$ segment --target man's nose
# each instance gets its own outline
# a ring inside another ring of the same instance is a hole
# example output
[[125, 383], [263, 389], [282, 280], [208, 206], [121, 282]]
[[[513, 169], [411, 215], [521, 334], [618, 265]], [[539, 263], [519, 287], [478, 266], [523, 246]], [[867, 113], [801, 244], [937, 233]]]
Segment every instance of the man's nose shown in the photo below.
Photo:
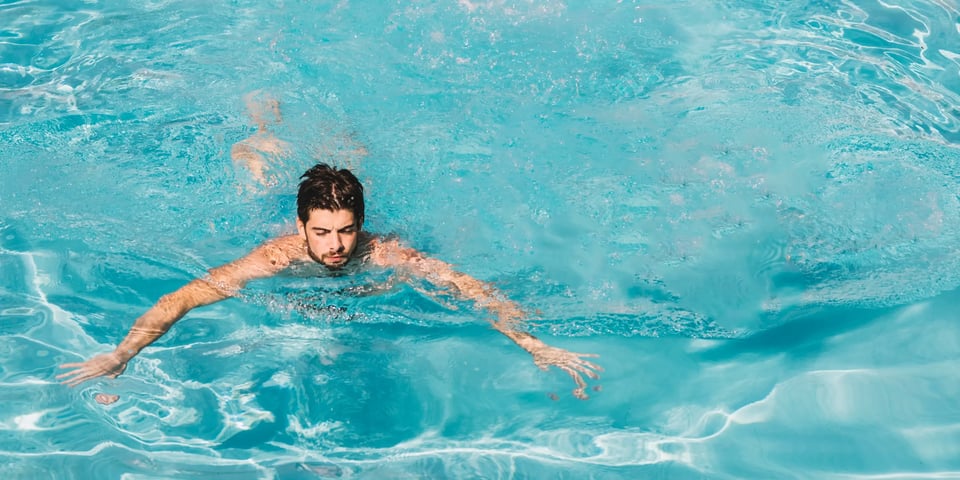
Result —
[[339, 235], [333, 235], [331, 242], [329, 246], [330, 251], [337, 252], [341, 252], [344, 248], [343, 243]]

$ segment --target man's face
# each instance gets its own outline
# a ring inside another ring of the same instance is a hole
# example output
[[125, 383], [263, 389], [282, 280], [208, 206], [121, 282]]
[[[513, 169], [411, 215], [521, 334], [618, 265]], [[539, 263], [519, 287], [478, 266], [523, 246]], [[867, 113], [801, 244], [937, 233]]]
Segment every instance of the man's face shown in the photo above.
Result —
[[310, 211], [309, 219], [305, 224], [298, 218], [297, 222], [298, 230], [306, 241], [308, 252], [312, 259], [329, 268], [340, 268], [348, 262], [356, 247], [360, 228], [355, 222], [354, 214], [349, 210], [344, 209], [335, 211], [315, 209]]

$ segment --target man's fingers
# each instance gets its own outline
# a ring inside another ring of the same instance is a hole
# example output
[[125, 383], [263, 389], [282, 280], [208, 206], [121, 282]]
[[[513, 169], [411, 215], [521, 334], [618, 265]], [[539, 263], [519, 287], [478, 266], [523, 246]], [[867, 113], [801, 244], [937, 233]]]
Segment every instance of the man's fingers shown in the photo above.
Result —
[[578, 388], [573, 390], [573, 395], [577, 398], [581, 400], [585, 400], [589, 398], [589, 397], [585, 392], [585, 388]]
[[581, 362], [578, 366], [580, 371], [588, 376], [594, 380], [600, 377], [596, 371], [603, 371], [602, 367], [601, 367], [590, 362]]
[[585, 393], [586, 387], [586, 382], [582, 378], [576, 371], [569, 367], [561, 366], [560, 368], [567, 372], [575, 381], [578, 387], [572, 391], [573, 395], [577, 398], [582, 400], [586, 400], [589, 396]]
[[596, 364], [592, 362], [578, 358], [574, 360], [577, 365], [578, 365], [587, 367], [596, 370], [600, 370], [602, 372], [603, 368]]
[[577, 369], [582, 373], [588, 376], [589, 378], [594, 379], [599, 379], [599, 375], [595, 372], [585, 367], [581, 366]]
[[571, 368], [581, 373], [586, 375], [592, 379], [597, 379], [599, 378], [598, 374], [591, 370], [585, 366], [580, 364], [574, 364]]
[[82, 383], [91, 377], [88, 375], [79, 375], [75, 377], [62, 382], [69, 387], [74, 387]]
[[586, 361], [582, 361], [582, 364], [594, 370], [599, 371], [604, 371], [603, 367], [592, 362]]
[[70, 387], [73, 387], [93, 378], [102, 375], [100, 374], [91, 372], [82, 368], [61, 374], [56, 376], [56, 379], [64, 379], [61, 383]]
[[563, 365], [565, 366], [558, 366], [573, 378], [577, 385], [581, 389], [585, 389], [586, 383], [577, 371], [570, 367]]
[[593, 370], [603, 371], [602, 367], [599, 366], [591, 362], [580, 359], [576, 359], [570, 363], [573, 365], [571, 367], [593, 379], [598, 379], [599, 375]]
[[84, 374], [85, 370], [81, 369], [78, 369], [68, 372], [60, 374], [55, 377], [56, 379], [67, 378], [75, 377]]
[[580, 399], [587, 399], [586, 389], [587, 385], [582, 375], [584, 375], [591, 379], [599, 379], [599, 375], [597, 372], [605, 370], [600, 366], [583, 358], [596, 358], [600, 356], [596, 354], [575, 353], [559, 350], [559, 352], [552, 350], [544, 353], [552, 353], [552, 355], [548, 354], [543, 354], [535, 359], [535, 364], [543, 370], [548, 370], [549, 366], [554, 366], [565, 372], [575, 381], [577, 388], [573, 390], [573, 395]]

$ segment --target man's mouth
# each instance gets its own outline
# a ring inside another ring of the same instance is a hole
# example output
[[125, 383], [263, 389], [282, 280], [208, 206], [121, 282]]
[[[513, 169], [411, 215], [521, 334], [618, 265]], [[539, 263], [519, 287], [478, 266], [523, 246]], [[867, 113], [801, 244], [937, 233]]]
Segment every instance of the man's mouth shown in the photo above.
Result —
[[333, 263], [342, 263], [346, 260], [346, 256], [336, 255], [329, 255], [325, 257], [328, 262]]

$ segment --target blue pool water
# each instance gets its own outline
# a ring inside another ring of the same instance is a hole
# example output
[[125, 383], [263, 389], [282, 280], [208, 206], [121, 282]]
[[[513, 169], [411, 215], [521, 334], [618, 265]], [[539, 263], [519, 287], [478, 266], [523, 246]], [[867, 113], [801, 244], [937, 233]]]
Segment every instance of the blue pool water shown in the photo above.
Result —
[[[960, 478], [960, 313], [960, 7], [947, 0], [811, 2], [479, 1], [443, 2], [0, 0], [0, 447], [0, 469], [6, 478], [644, 478]], [[391, 281], [373, 273], [333, 279], [290, 278], [251, 283], [241, 298], [194, 310], [115, 380], [96, 380], [71, 389], [57, 383], [58, 366], [111, 350], [158, 297], [293, 226], [296, 177], [320, 158], [344, 159], [359, 144], [370, 154], [351, 163], [368, 190], [367, 229], [389, 234], [496, 286], [533, 313], [528, 329], [552, 345], [597, 354], [604, 371], [585, 402], [571, 397], [572, 382], [561, 371], [538, 371], [528, 355], [488, 327], [486, 314], [415, 281], [366, 297], [342, 292]], [[230, 160], [230, 146], [253, 133], [242, 96], [260, 89], [279, 99], [285, 121], [274, 129], [291, 150], [273, 172], [277, 184], [262, 189]], [[93, 401], [98, 392], [121, 396], [112, 406]]]

